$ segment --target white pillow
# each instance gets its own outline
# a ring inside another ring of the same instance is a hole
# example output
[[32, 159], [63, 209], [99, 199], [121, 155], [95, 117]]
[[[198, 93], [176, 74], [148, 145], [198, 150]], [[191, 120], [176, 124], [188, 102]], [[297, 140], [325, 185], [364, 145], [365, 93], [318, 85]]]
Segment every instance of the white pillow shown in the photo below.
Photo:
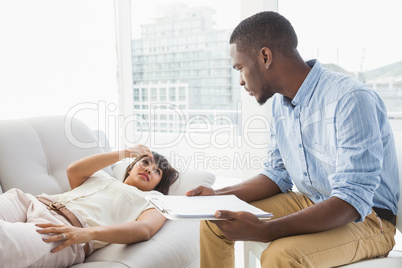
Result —
[[[187, 191], [195, 188], [200, 185], [207, 186], [212, 186], [215, 181], [215, 177], [212, 173], [204, 171], [192, 170], [188, 170], [180, 173], [179, 177], [175, 183], [171, 186], [169, 191], [169, 195], [184, 195]], [[134, 159], [125, 159], [116, 163], [112, 169], [114, 174], [115, 178], [121, 181], [123, 181], [125, 173], [127, 167]]]
[[116, 163], [112, 168], [113, 174], [114, 174], [114, 178], [118, 180], [123, 181], [126, 170], [129, 164], [133, 162], [134, 160], [135, 159], [126, 158]]

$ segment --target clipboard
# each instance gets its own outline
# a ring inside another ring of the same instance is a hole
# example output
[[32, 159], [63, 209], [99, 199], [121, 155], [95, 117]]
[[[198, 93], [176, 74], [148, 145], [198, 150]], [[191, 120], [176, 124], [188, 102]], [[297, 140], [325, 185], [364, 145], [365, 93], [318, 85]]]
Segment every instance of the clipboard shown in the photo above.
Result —
[[173, 220], [223, 220], [225, 219], [215, 218], [214, 214], [217, 210], [246, 211], [252, 213], [262, 220], [269, 220], [273, 215], [249, 204], [241, 200], [234, 195], [199, 196], [194, 196], [190, 197], [186, 196], [164, 195], [149, 195], [144, 198], [151, 204], [163, 215], [168, 219]]

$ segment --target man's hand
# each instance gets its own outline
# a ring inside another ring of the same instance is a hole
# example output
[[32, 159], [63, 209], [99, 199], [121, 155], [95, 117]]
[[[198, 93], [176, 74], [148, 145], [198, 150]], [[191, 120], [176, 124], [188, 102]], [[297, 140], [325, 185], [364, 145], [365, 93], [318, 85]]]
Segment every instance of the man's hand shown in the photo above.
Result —
[[218, 226], [228, 239], [233, 240], [247, 240], [254, 241], [269, 242], [279, 238], [296, 235], [321, 232], [347, 224], [357, 219], [359, 215], [356, 209], [348, 203], [336, 197], [332, 197], [324, 201], [292, 214], [278, 218], [265, 221], [259, 220], [255, 215], [245, 212], [219, 211], [215, 212], [215, 217], [226, 220], [211, 221]]
[[227, 219], [223, 220], [210, 221], [217, 225], [224, 234], [227, 239], [234, 241], [255, 241], [270, 242], [265, 239], [262, 239], [266, 233], [267, 229], [267, 223], [269, 222], [259, 220], [258, 217], [251, 213], [247, 212], [236, 212], [230, 211], [223, 210], [215, 212], [215, 217], [221, 219]]
[[209, 187], [203, 186], [198, 186], [197, 188], [190, 190], [186, 192], [186, 196], [206, 196], [217, 195], [216, 191]]

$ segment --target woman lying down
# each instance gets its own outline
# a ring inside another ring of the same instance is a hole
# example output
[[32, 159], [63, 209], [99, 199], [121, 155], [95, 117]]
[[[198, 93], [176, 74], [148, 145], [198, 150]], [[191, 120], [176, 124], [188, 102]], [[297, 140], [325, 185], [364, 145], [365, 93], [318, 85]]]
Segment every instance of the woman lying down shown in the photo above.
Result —
[[[54, 195], [41, 194], [37, 198], [18, 189], [11, 189], [0, 196], [0, 261], [8, 267], [65, 267], [83, 262], [86, 256], [109, 243], [129, 244], [150, 239], [163, 225], [166, 219], [143, 198], [149, 191], [154, 190], [167, 195], [170, 186], [178, 177], [178, 172], [170, 165], [165, 157], [150, 150], [142, 145], [137, 145], [127, 150], [99, 154], [86, 157], [71, 164], [67, 169], [67, 173], [71, 190], [62, 194]], [[127, 168], [124, 181], [120, 182], [101, 169], [117, 162], [122, 155], [136, 158]]]

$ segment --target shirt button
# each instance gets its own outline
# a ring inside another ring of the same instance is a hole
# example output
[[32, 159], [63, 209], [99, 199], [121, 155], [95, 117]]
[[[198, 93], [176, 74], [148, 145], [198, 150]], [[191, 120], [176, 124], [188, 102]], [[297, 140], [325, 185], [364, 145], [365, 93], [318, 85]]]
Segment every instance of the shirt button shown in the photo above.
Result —
[[320, 199], [320, 195], [316, 195], [315, 197], [318, 201]]
[[305, 177], [306, 176], [309, 174], [306, 172], [303, 173]]
[[299, 148], [302, 148], [302, 144], [299, 144]]

